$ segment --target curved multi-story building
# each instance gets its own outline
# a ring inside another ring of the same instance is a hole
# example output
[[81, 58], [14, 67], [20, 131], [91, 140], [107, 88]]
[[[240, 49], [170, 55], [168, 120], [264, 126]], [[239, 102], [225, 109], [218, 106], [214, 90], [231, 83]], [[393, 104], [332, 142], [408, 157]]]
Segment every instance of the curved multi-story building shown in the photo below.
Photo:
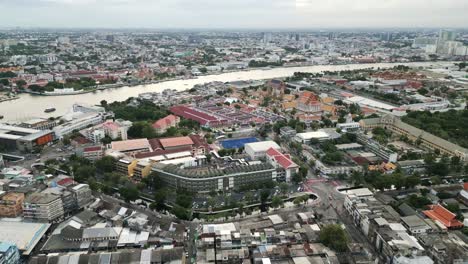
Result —
[[153, 170], [169, 188], [182, 189], [191, 192], [204, 192], [239, 189], [265, 182], [277, 181], [277, 170], [271, 165], [266, 163], [251, 165], [237, 165], [218, 169], [210, 167], [186, 168], [175, 165], [167, 165], [158, 163], [153, 166]]

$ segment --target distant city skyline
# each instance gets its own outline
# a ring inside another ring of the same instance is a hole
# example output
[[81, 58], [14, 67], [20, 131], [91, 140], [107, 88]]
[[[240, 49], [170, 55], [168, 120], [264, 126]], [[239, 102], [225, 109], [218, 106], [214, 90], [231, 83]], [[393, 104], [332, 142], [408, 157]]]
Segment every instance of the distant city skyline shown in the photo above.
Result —
[[234, 1], [204, 0], [191, 1], [187, 0], [28, 0], [0, 0], [0, 8], [3, 12], [0, 21], [1, 27], [68, 27], [91, 28], [212, 28], [220, 29], [229, 28], [249, 29], [272, 28], [282, 29], [293, 28], [395, 28], [461, 28], [468, 26], [468, 0], [359, 0], [355, 1], [345, 0], [332, 0], [328, 1], [308, 0], [238, 0]]

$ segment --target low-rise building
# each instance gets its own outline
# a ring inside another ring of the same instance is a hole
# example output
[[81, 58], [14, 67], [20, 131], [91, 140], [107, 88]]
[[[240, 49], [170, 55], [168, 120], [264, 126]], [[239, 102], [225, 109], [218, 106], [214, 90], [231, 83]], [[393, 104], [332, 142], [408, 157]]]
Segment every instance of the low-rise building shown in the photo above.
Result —
[[456, 219], [456, 215], [451, 212], [441, 205], [437, 204], [438, 205], [430, 205], [430, 210], [422, 211], [425, 215], [439, 224], [442, 225], [448, 229], [453, 229], [462, 228], [464, 224]]
[[65, 121], [64, 123], [53, 128], [56, 137], [59, 139], [63, 138], [64, 136], [73, 132], [78, 131], [87, 127], [102, 123], [102, 121], [106, 119], [107, 115], [105, 113], [97, 112], [88, 112], [86, 113], [82, 113], [74, 115], [68, 119], [64, 119]]
[[161, 134], [165, 133], [169, 127], [176, 127], [179, 123], [180, 121], [180, 117], [171, 114], [161, 119], [160, 119], [154, 123], [153, 123], [152, 127], [153, 127], [156, 133]]
[[287, 126], [283, 127], [281, 127], [280, 130], [280, 134], [282, 137], [291, 138], [295, 136], [296, 134], [296, 130], [291, 127]]
[[349, 132], [359, 130], [360, 128], [360, 123], [358, 122], [352, 122], [348, 123], [340, 123], [335, 126], [345, 132]]
[[360, 121], [361, 125], [364, 129], [371, 129], [377, 127], [382, 127], [391, 131], [399, 135], [407, 136], [409, 140], [422, 142], [419, 146], [429, 149], [440, 151], [441, 154], [445, 154], [451, 156], [455, 156], [459, 157], [463, 161], [468, 158], [468, 150], [456, 144], [450, 142], [420, 129], [403, 122], [397, 117], [392, 115], [391, 115], [386, 115], [380, 118], [364, 119]]
[[[345, 208], [353, 220], [354, 223], [374, 246], [380, 258], [382, 263], [390, 263], [400, 256], [407, 256], [411, 255], [424, 256], [425, 250], [415, 237], [409, 234], [407, 229], [404, 225], [400, 223], [402, 220], [400, 215], [389, 205], [385, 205], [374, 197], [373, 193], [367, 188], [352, 189], [345, 192], [346, 195], [344, 203]], [[420, 232], [427, 229], [418, 223], [416, 224], [410, 219], [406, 219], [406, 223], [412, 227], [414, 232]]]
[[394, 152], [383, 146], [376, 141], [367, 137], [365, 134], [361, 133], [357, 133], [357, 140], [360, 144], [364, 145], [367, 149], [384, 160], [388, 162], [396, 163], [398, 158], [398, 154]]
[[290, 159], [292, 158], [288, 155], [286, 155], [273, 148], [269, 148], [266, 153], [267, 161], [274, 166], [277, 170], [277, 179], [280, 181], [291, 182], [292, 178], [299, 170], [299, 166]]
[[101, 145], [98, 145], [94, 146], [88, 146], [77, 148], [76, 153], [77, 155], [82, 157], [93, 161], [101, 159], [104, 155], [105, 151], [105, 148]]
[[4, 218], [0, 220], [0, 241], [5, 242], [16, 245], [16, 246], [20, 251], [23, 255], [30, 255], [40, 241], [48, 230], [51, 225], [47, 223], [41, 223], [21, 221], [17, 219]]
[[296, 134], [296, 136], [294, 139], [298, 142], [305, 144], [309, 144], [312, 140], [322, 141], [330, 139], [330, 135], [324, 131], [320, 130], [317, 131], [300, 133]]
[[61, 217], [64, 215], [64, 208], [61, 197], [58, 195], [43, 193], [33, 193], [26, 197], [23, 204], [23, 213], [25, 219], [49, 222]]
[[42, 130], [49, 130], [56, 126], [57, 125], [57, 121], [55, 120], [40, 118], [35, 118], [22, 122], [19, 126], [21, 127], [33, 129]]
[[418, 234], [425, 233], [431, 230], [431, 226], [427, 225], [425, 221], [418, 216], [416, 215], [410, 215], [412, 216], [401, 217], [402, 223], [410, 232], [412, 234]]
[[12, 192], [2, 195], [0, 190], [0, 217], [17, 217], [22, 214], [23, 210], [23, 208], [24, 194], [20, 193], [16, 193]]
[[80, 209], [84, 207], [91, 202], [93, 197], [92, 194], [91, 190], [88, 184], [78, 184], [78, 185], [71, 187], [70, 190], [74, 195], [74, 197], [76, 201], [77, 207]]
[[18, 249], [17, 246], [11, 243], [5, 242], [1, 242], [0, 240], [0, 263], [3, 264], [15, 264], [20, 263], [20, 254]]
[[264, 158], [266, 154], [267, 151], [271, 148], [275, 149], [276, 150], [281, 150], [281, 148], [276, 142], [272, 141], [264, 141], [260, 142], [256, 142], [248, 143], [244, 145], [245, 149], [245, 151], [249, 156], [252, 160], [256, 160], [260, 158]]
[[114, 140], [119, 139], [124, 140], [128, 139], [127, 133], [129, 128], [132, 126], [132, 122], [119, 119], [114, 121], [112, 120], [108, 120], [103, 123], [80, 131], [81, 134], [86, 138], [96, 144], [101, 143], [101, 140], [107, 136], [108, 137]]
[[148, 140], [149, 139], [132, 139], [134, 140], [116, 141], [111, 142], [110, 147], [113, 151], [117, 151], [122, 153], [133, 154], [145, 152], [151, 152], [152, 150], [151, 146]]

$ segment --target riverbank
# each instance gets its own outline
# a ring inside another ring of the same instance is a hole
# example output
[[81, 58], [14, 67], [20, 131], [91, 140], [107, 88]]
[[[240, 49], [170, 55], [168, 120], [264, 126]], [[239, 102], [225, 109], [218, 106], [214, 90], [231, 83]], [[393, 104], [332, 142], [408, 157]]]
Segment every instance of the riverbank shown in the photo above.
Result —
[[[73, 92], [59, 94], [61, 93], [53, 94], [42, 93], [31, 91], [26, 91], [22, 92], [40, 96], [66, 96], [83, 94], [92, 93], [103, 90], [112, 89], [116, 89], [126, 87], [134, 87], [142, 85], [154, 85], [163, 82], [168, 82], [172, 81], [183, 80], [196, 79], [200, 77], [211, 76], [215, 76], [225, 74], [240, 72], [261, 71], [265, 71], [284, 68], [284, 69], [291, 68], [304, 67], [325, 66], [360, 65], [363, 63], [327, 64], [321, 64], [303, 63], [298, 64], [293, 64], [278, 66], [272, 66], [253, 68], [251, 67], [243, 69], [224, 70], [220, 72], [209, 72], [202, 74], [198, 75], [186, 76], [180, 76], [158, 80], [142, 81], [135, 83], [126, 83], [97, 86], [96, 88]], [[401, 64], [406, 64], [408, 63], [388, 62], [396, 65]], [[412, 63], [430, 63], [426, 61], [422, 61], [420, 62], [409, 62]], [[379, 63], [371, 63], [368, 65], [377, 64], [381, 64]]]
[[0, 103], [3, 102], [5, 102], [19, 99], [21, 97], [17, 96], [12, 96], [14, 97], [0, 97]]
[[[403, 65], [415, 67], [445, 67], [453, 64], [453, 62], [429, 62], [427, 63], [391, 63], [336, 65], [322, 65], [303, 67], [286, 67], [270, 69], [262, 69], [243, 71], [236, 71], [227, 73], [199, 76], [190, 79], [182, 78], [175, 80], [159, 80], [154, 83], [146, 84], [136, 84], [131, 86], [127, 85], [119, 88], [110, 88], [89, 93], [70, 96], [62, 96], [59, 101], [55, 96], [37, 96], [29, 94], [19, 94], [20, 99], [10, 102], [4, 102], [0, 104], [0, 112], [4, 117], [4, 121], [23, 121], [28, 119], [40, 117], [45, 118], [61, 116], [69, 112], [73, 104], [97, 105], [104, 99], [109, 103], [116, 101], [123, 101], [131, 97], [136, 97], [142, 93], [161, 92], [167, 89], [175, 90], [179, 91], [191, 89], [196, 85], [212, 82], [229, 82], [245, 80], [261, 80], [279, 78], [291, 76], [296, 72], [305, 72], [316, 73], [328, 71], [355, 70], [369, 68], [389, 68], [399, 65]], [[44, 109], [53, 107], [57, 109], [55, 113], [43, 113]]]

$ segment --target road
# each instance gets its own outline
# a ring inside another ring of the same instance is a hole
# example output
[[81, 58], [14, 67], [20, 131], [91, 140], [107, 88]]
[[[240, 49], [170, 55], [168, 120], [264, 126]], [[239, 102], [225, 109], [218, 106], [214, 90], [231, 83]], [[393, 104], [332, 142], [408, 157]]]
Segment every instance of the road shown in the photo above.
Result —
[[369, 242], [366, 237], [354, 223], [344, 207], [344, 203], [345, 195], [339, 192], [337, 189], [342, 183], [337, 181], [320, 178], [309, 171], [309, 175], [304, 183], [304, 188], [316, 193], [322, 199], [315, 205], [320, 208], [325, 209], [333, 208], [333, 209], [337, 217], [345, 226], [349, 237], [355, 242], [362, 244], [371, 253], [375, 255], [374, 247]]

